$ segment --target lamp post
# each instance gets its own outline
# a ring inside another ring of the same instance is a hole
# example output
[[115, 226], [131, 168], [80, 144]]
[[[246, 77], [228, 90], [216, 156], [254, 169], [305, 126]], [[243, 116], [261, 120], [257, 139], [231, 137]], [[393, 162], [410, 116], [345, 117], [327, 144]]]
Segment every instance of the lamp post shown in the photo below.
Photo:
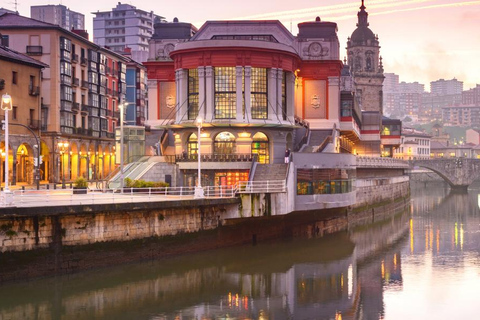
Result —
[[204, 198], [204, 191], [201, 185], [201, 133], [202, 123], [203, 121], [201, 117], [198, 117], [196, 121], [197, 129], [198, 127], [198, 132], [197, 137], [198, 135], [197, 142], [198, 140], [197, 145], [198, 145], [197, 149], [198, 167], [198, 182], [196, 187], [195, 188], [194, 198]]
[[9, 142], [8, 137], [9, 139], [8, 124], [8, 112], [13, 109], [13, 104], [11, 96], [7, 94], [3, 94], [1, 102], [1, 108], [5, 113], [5, 120], [4, 124], [5, 134], [5, 152], [6, 156], [5, 167], [5, 189], [4, 187], [5, 205], [9, 205], [13, 203], [13, 193], [9, 189], [9, 165], [8, 161], [9, 151]]
[[120, 110], [120, 162], [120, 176], [121, 180], [120, 183], [121, 189], [121, 193], [123, 193], [124, 183], [124, 131], [123, 127], [124, 121], [124, 107], [126, 106], [126, 102], [119, 104], [118, 106]]
[[69, 143], [65, 141], [60, 141], [62, 142], [58, 142], [58, 146], [60, 151], [61, 158], [62, 184], [62, 189], [64, 189], [66, 188], [65, 181], [65, 161], [64, 157], [65, 155], [68, 150]]

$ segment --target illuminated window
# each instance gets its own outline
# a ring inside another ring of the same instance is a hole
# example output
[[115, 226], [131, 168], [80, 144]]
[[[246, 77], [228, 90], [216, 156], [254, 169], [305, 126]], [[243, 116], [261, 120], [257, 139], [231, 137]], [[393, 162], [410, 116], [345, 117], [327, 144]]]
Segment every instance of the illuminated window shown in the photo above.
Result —
[[215, 67], [215, 119], [236, 119], [236, 76], [235, 67]]
[[267, 69], [263, 68], [252, 68], [251, 77], [251, 115], [253, 119], [267, 119], [268, 115], [268, 105], [267, 82]]
[[235, 136], [232, 134], [228, 132], [221, 132], [215, 137], [214, 146], [214, 154], [233, 154], [235, 151]]
[[189, 69], [188, 72], [188, 119], [193, 120], [198, 117], [199, 107], [198, 103], [199, 101], [199, 86], [198, 69]]
[[262, 164], [268, 164], [269, 162], [269, 142], [268, 138], [264, 133], [260, 132], [258, 132], [253, 136], [253, 140], [252, 144], [251, 149], [252, 154], [256, 154], [257, 156], [257, 162], [258, 162]]
[[196, 159], [196, 158], [198, 151], [198, 138], [196, 134], [194, 133], [193, 133], [189, 136], [187, 144], [187, 154], [189, 158], [191, 158]]
[[453, 152], [451, 152], [450, 155], [450, 157], [455, 157], [455, 153]]

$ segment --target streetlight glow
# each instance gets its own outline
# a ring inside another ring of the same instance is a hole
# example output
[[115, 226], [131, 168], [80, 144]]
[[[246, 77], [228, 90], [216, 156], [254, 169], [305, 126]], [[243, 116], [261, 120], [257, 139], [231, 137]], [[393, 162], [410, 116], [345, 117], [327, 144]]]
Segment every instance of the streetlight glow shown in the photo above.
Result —
[[198, 135], [197, 142], [198, 146], [197, 148], [198, 168], [198, 180], [197, 185], [195, 188], [194, 198], [204, 198], [204, 191], [201, 185], [201, 131], [203, 120], [200, 116], [196, 119], [196, 125], [198, 129]]
[[9, 163], [8, 159], [9, 153], [9, 145], [8, 116], [8, 112], [13, 109], [13, 102], [11, 96], [7, 94], [2, 95], [1, 104], [1, 108], [5, 113], [4, 127], [5, 133], [5, 152], [6, 156], [5, 165], [5, 187], [4, 191], [5, 201], [5, 205], [9, 205], [13, 203], [13, 193], [9, 189]]

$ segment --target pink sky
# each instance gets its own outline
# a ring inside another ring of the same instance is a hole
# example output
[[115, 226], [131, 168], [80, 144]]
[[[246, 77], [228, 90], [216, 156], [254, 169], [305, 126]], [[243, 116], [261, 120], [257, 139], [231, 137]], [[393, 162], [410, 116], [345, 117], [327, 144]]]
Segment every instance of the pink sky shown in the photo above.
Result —
[[[480, 82], [480, 38], [477, 33], [480, 28], [480, 0], [473, 1], [451, 0], [364, 0], [369, 14], [370, 29], [379, 36], [385, 71], [400, 74], [400, 81], [420, 81], [429, 91], [429, 82], [442, 78], [447, 79], [456, 78], [464, 82], [464, 88], [468, 89]], [[297, 33], [296, 25], [300, 22], [314, 20], [317, 15], [322, 19], [338, 23], [341, 48], [345, 53], [346, 39], [354, 31], [357, 19], [356, 14], [361, 4], [361, 0], [298, 0], [294, 1], [274, 0], [242, 0], [238, 1], [218, 0], [199, 1], [185, 0], [163, 1], [146, 0], [140, 1], [134, 0], [126, 2], [144, 10], [153, 11], [157, 14], [166, 17], [169, 22], [175, 17], [184, 22], [191, 22], [198, 28], [207, 20], [250, 19], [277, 19], [282, 21], [287, 28], [292, 30], [293, 34]], [[65, 0], [61, 4], [86, 15], [86, 24], [92, 40], [92, 16], [89, 12], [110, 10], [117, 5], [117, 1]], [[59, 4], [59, 2], [40, 0], [21, 0], [18, 6], [20, 14], [30, 16], [30, 5]], [[9, 9], [14, 9], [14, 0], [1, 5]]]

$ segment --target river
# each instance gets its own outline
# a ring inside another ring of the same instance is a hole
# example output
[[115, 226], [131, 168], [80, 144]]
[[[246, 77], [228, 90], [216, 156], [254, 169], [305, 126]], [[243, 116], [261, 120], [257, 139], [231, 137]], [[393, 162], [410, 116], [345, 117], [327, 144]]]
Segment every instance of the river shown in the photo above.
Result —
[[23, 319], [249, 319], [476, 319], [480, 313], [480, 236], [479, 189], [473, 189], [467, 194], [449, 194], [449, 190], [441, 185], [412, 187], [411, 209], [387, 220], [318, 238], [298, 238], [225, 249], [164, 260], [140, 263], [58, 277], [0, 286], [0, 320]]

